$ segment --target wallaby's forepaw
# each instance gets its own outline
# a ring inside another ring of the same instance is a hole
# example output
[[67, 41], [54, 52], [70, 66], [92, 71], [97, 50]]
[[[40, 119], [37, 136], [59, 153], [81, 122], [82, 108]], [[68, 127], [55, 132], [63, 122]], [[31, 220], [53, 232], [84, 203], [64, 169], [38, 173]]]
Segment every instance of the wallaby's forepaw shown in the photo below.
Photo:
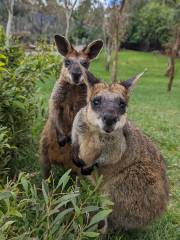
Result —
[[61, 136], [60, 138], [59, 136], [58, 142], [60, 147], [64, 147], [66, 145], [67, 141], [67, 137], [65, 136]]
[[85, 165], [84, 161], [78, 157], [73, 155], [72, 159], [75, 165], [80, 168], [84, 167]]
[[86, 166], [85, 162], [81, 159], [80, 159], [78, 154], [79, 152], [79, 145], [74, 145], [73, 143], [72, 148], [72, 160], [75, 165], [80, 168], [85, 167]]
[[84, 175], [91, 175], [91, 174], [94, 169], [94, 167], [98, 167], [98, 164], [96, 163], [92, 165], [88, 167], [88, 166], [81, 168], [81, 174]]
[[92, 166], [88, 167], [81, 168], [81, 174], [84, 175], [91, 175], [92, 172], [94, 168], [93, 164]]
[[106, 219], [99, 222], [98, 227], [99, 231], [102, 235], [106, 236], [108, 232], [108, 224], [107, 217]]
[[66, 140], [68, 144], [71, 144], [71, 135], [70, 135], [66, 137]]
[[60, 136], [58, 140], [58, 142], [60, 147], [64, 147], [66, 144], [70, 144], [71, 142], [71, 136], [70, 135], [68, 136]]

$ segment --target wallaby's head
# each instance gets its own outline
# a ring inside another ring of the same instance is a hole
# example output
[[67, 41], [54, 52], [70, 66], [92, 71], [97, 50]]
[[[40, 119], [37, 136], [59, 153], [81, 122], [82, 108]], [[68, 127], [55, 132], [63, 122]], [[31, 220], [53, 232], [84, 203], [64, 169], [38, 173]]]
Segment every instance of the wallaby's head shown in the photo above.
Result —
[[96, 129], [101, 132], [109, 134], [120, 128], [124, 126], [126, 122], [126, 114], [128, 102], [129, 95], [134, 86], [139, 79], [143, 74], [142, 73], [134, 77], [122, 82], [109, 85], [101, 82], [92, 75], [92, 74], [81, 67], [83, 74], [87, 76], [84, 78], [88, 88], [87, 111], [87, 119], [90, 124]]
[[102, 40], [98, 40], [94, 41], [83, 48], [82, 50], [78, 51], [75, 49], [65, 37], [57, 35], [55, 35], [55, 40], [59, 53], [64, 57], [64, 61], [63, 63], [64, 67], [64, 71], [65, 77], [68, 82], [72, 84], [78, 85], [84, 83], [79, 63], [80, 64], [85, 68], [88, 69], [91, 60], [95, 58], [99, 53], [103, 46], [103, 42]]

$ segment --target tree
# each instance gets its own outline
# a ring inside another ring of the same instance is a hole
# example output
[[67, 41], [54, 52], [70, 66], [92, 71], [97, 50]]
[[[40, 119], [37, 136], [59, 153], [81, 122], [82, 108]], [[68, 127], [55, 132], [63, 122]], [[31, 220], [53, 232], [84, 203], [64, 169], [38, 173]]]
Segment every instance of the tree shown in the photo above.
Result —
[[8, 0], [4, 1], [4, 2], [7, 9], [8, 15], [8, 19], [6, 27], [6, 46], [8, 47], [10, 43], [10, 41], [12, 34], [12, 30], [13, 16], [14, 4], [14, 0]]
[[65, 12], [66, 20], [66, 24], [65, 37], [68, 38], [70, 25], [70, 21], [72, 16], [73, 11], [78, 1], [79, 0], [57, 0], [57, 4], [61, 6], [62, 5], [63, 5]]
[[76, 42], [80, 40], [80, 43], [83, 44], [87, 43], [94, 40], [94, 39], [101, 38], [103, 37], [102, 24], [104, 16], [103, 14], [104, 8], [103, 4], [100, 1], [96, 0], [81, 0], [78, 5], [75, 9], [72, 16], [72, 23], [71, 27], [72, 31], [69, 35], [72, 40]]
[[[107, 7], [104, 21], [104, 27], [106, 51], [107, 55], [111, 54], [112, 56], [112, 52], [114, 54], [113, 58], [112, 75], [112, 81], [115, 82], [117, 81], [118, 59], [119, 60], [118, 54], [121, 42], [124, 40], [127, 24], [127, 1], [125, 0], [114, 0], [112, 1], [111, 1], [109, 6]], [[107, 58], [108, 62], [107, 63], [106, 68], [108, 71], [110, 59], [112, 57], [108, 56]]]
[[175, 3], [173, 7], [174, 11], [173, 23], [172, 24], [170, 32], [171, 33], [171, 37], [167, 45], [169, 58], [168, 65], [167, 69], [166, 74], [169, 78], [168, 85], [168, 91], [169, 93], [172, 89], [173, 82], [174, 78], [175, 70], [175, 64], [176, 58], [178, 54], [178, 50], [180, 49], [180, 20], [179, 22], [180, 16], [180, 1], [179, 3]]
[[173, 14], [173, 9], [168, 6], [165, 4], [163, 4], [158, 1], [149, 1], [151, 2], [147, 2], [144, 6], [139, 9], [137, 13], [134, 17], [131, 22], [131, 26], [132, 26], [129, 32], [128, 41], [131, 44], [138, 47], [143, 50], [149, 51], [150, 50], [158, 49], [162, 49], [165, 43], [167, 43], [170, 35], [169, 32], [170, 29], [172, 24]]

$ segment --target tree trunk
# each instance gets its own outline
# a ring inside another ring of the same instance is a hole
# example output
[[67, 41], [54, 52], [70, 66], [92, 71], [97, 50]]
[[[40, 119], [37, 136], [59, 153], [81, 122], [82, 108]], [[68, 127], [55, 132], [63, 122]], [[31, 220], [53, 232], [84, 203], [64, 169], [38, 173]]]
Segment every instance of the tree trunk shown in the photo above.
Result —
[[8, 20], [6, 28], [6, 46], [9, 47], [10, 41], [12, 34], [12, 30], [13, 16], [14, 0], [9, 0], [9, 3], [7, 3], [8, 15]]
[[169, 62], [167, 72], [168, 78], [169, 76], [168, 88], [168, 92], [170, 92], [172, 88], [174, 78], [175, 66], [175, 61], [178, 51], [178, 50], [180, 46], [180, 32], [178, 33], [177, 34], [177, 35], [175, 43], [171, 51], [170, 50]]
[[111, 54], [111, 50], [110, 41], [106, 39], [105, 42], [105, 69], [108, 73], [110, 70], [110, 66]]
[[117, 76], [118, 68], [118, 64], [119, 60], [118, 62], [119, 59], [118, 54], [118, 50], [117, 47], [114, 53], [114, 57], [112, 69], [112, 82], [115, 83], [117, 82]]
[[111, 57], [110, 54], [106, 54], [106, 59], [105, 66], [105, 70], [108, 72], [110, 72], [110, 61]]
[[172, 88], [173, 81], [174, 77], [175, 61], [175, 59], [173, 55], [171, 55], [170, 58], [170, 65], [168, 73], [169, 78], [168, 87], [168, 92], [170, 92]]
[[[113, 60], [112, 73], [112, 81], [113, 83], [117, 82], [117, 76], [119, 57], [118, 58], [119, 48], [119, 43], [120, 41], [119, 30], [117, 26], [116, 34], [114, 42], [114, 56]], [[118, 25], [119, 27], [119, 23], [118, 21]]]
[[71, 16], [67, 13], [66, 14], [66, 25], [65, 36], [67, 39], [69, 34], [70, 20]]

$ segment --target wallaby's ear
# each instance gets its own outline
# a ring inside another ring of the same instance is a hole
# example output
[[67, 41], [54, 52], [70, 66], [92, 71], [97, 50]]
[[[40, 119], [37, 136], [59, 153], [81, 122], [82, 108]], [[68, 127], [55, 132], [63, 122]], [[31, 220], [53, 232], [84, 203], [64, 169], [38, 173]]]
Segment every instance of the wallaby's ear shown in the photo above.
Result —
[[64, 37], [59, 35], [55, 35], [55, 39], [56, 45], [58, 50], [61, 55], [66, 56], [72, 49], [72, 47], [68, 40]]
[[91, 73], [81, 65], [80, 66], [81, 70], [84, 80], [84, 81], [87, 86], [87, 87], [91, 87], [96, 84], [101, 82], [100, 81], [99, 79], [98, 79]]
[[86, 54], [87, 54], [90, 60], [94, 59], [99, 53], [101, 50], [103, 46], [103, 41], [99, 39], [100, 40], [96, 40], [91, 43], [85, 47], [84, 47], [82, 51]]
[[132, 91], [138, 81], [147, 70], [145, 70], [145, 71], [137, 75], [136, 76], [124, 81], [120, 82], [120, 85], [124, 86], [128, 91]]

